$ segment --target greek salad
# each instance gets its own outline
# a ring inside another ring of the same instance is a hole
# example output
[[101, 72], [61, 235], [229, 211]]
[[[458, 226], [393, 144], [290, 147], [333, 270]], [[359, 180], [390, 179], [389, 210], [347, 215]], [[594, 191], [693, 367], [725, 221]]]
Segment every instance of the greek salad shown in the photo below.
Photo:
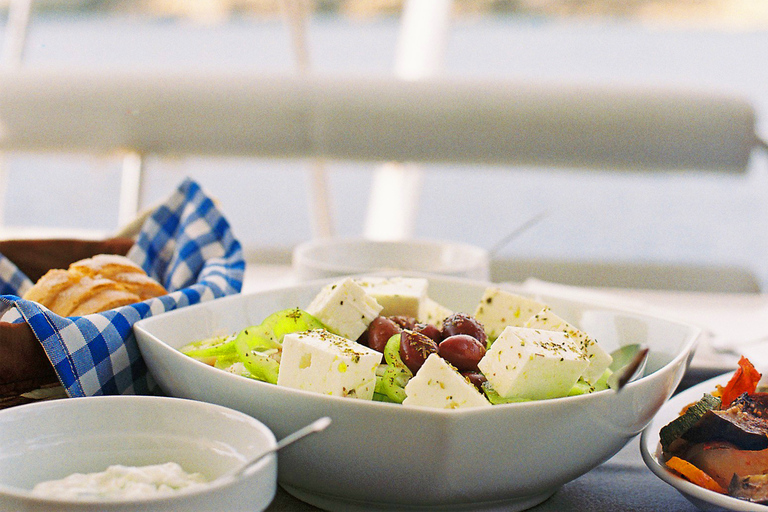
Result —
[[231, 334], [192, 342], [180, 349], [184, 354], [227, 372], [277, 385], [331, 395], [425, 407], [452, 409], [562, 397], [607, 389], [612, 356], [593, 338], [557, 315], [547, 304], [495, 287], [487, 288], [473, 313], [452, 311], [429, 297], [427, 279], [411, 277], [373, 277], [345, 278], [324, 287], [309, 304], [272, 313], [260, 323]]

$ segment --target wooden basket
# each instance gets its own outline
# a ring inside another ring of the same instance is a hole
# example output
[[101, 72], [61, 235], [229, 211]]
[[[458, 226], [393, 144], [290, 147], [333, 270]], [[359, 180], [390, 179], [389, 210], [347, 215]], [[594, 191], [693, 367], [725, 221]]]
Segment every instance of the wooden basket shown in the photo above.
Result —
[[[0, 408], [31, 402], [37, 399], [32, 391], [57, 387], [60, 383], [43, 348], [26, 323], [14, 323], [0, 322]], [[57, 268], [65, 269], [73, 262], [99, 254], [116, 254], [125, 255], [133, 244], [133, 238], [113, 238], [100, 241], [65, 239], [35, 240], [14, 240], [0, 241], [0, 252], [11, 261], [34, 282], [49, 270]], [[48, 396], [42, 392], [39, 396]]]

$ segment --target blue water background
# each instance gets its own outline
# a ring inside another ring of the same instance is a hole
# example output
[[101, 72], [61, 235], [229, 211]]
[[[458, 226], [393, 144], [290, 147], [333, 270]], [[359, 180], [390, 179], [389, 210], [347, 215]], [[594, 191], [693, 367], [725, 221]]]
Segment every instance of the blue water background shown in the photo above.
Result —
[[[647, 174], [632, 172], [427, 165], [416, 233], [418, 237], [453, 239], [490, 247], [525, 220], [547, 210], [546, 218], [503, 249], [502, 256], [587, 260], [739, 265], [752, 270], [768, 285], [768, 161], [758, 153], [745, 176], [692, 172]], [[751, 100], [758, 112], [759, 133], [765, 133], [768, 104], [768, 31], [747, 31], [652, 27], [629, 21], [563, 21], [520, 18], [460, 19], [452, 28], [445, 60], [444, 75], [679, 87], [741, 95]], [[175, 20], [151, 20], [140, 18], [50, 17], [33, 20], [25, 66], [36, 67], [71, 67], [109, 69], [253, 69], [271, 72], [295, 69], [286, 27], [278, 20], [236, 20], [220, 25], [203, 25]], [[308, 161], [186, 158], [167, 160], [149, 158], [145, 206], [166, 197], [186, 175], [195, 178], [220, 201], [238, 236], [247, 247], [290, 247], [311, 237], [308, 200]], [[104, 155], [10, 155], [9, 184], [4, 213], [6, 224], [109, 230], [116, 229], [121, 160]], [[312, 67], [320, 72], [389, 73], [393, 67], [398, 30], [397, 19], [365, 21], [337, 18], [314, 19], [309, 27]], [[332, 162], [328, 166], [337, 234], [351, 237], [362, 233], [374, 164]]]

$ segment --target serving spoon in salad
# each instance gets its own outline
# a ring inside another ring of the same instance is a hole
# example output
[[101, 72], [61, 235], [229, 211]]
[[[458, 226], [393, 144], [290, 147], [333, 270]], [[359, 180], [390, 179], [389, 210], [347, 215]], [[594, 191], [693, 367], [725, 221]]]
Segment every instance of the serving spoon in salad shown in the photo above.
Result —
[[629, 344], [621, 347], [612, 353], [613, 361], [610, 367], [613, 372], [608, 379], [607, 383], [610, 388], [618, 392], [627, 384], [638, 377], [644, 370], [648, 358], [649, 348], [641, 344]]
[[331, 421], [330, 417], [321, 417], [308, 425], [286, 436], [279, 441], [272, 447], [246, 462], [234, 470], [226, 473], [217, 479], [221, 479], [238, 478], [247, 470], [269, 455], [277, 452], [283, 448], [309, 435], [322, 431], [330, 425]]

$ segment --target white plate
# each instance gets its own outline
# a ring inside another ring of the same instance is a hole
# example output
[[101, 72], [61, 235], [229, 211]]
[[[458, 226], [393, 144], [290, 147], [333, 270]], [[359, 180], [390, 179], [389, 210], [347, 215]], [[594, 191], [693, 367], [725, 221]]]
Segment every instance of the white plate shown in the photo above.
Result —
[[705, 489], [690, 482], [670, 472], [660, 460], [658, 456], [660, 448], [659, 433], [661, 428], [677, 417], [685, 405], [697, 401], [706, 393], [710, 393], [715, 390], [716, 385], [725, 385], [733, 374], [735, 370], [711, 379], [690, 388], [673, 397], [662, 407], [651, 423], [642, 433], [640, 446], [643, 459], [652, 472], [664, 481], [673, 486], [696, 506], [705, 511], [713, 511], [728, 510], [738, 512], [768, 512], [768, 506], [741, 500]]
[[[549, 294], [538, 297], [557, 313], [597, 338], [610, 351], [622, 344], [646, 343], [651, 349], [645, 376], [626, 386], [620, 393], [608, 391], [574, 397], [460, 410], [439, 410], [329, 396], [264, 383], [223, 372], [183, 355], [177, 349], [191, 341], [219, 333], [233, 332], [259, 322], [276, 310], [306, 306], [323, 285], [334, 280], [313, 282], [251, 294], [228, 297], [181, 309], [135, 323], [134, 328], [142, 354], [156, 380], [168, 394], [222, 404], [255, 416], [281, 437], [321, 416], [330, 416], [333, 422], [326, 430], [279, 454], [279, 482], [292, 494], [315, 505], [332, 510], [523, 510], [542, 502], [565, 483], [585, 473], [611, 457], [644, 428], [675, 389], [685, 371], [701, 330], [697, 327], [615, 307], [571, 300]], [[488, 283], [454, 278], [429, 276], [429, 296], [452, 310], [473, 313]]]

